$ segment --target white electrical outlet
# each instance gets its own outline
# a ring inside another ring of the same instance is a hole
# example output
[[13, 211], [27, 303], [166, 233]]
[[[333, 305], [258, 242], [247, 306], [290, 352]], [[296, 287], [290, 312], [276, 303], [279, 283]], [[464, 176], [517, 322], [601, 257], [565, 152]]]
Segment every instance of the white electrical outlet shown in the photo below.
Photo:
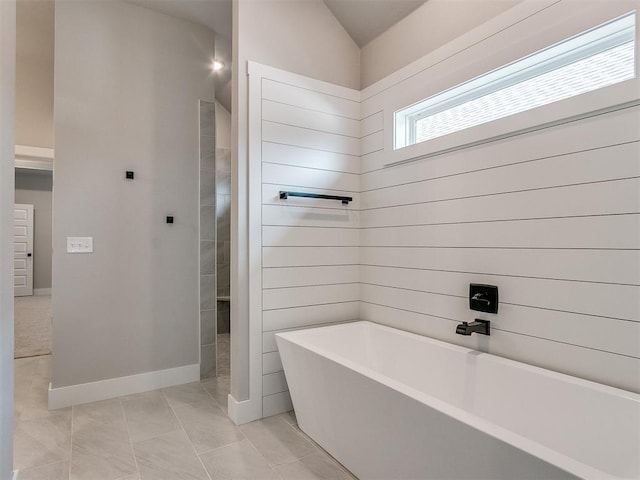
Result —
[[93, 253], [93, 237], [67, 237], [67, 253]]

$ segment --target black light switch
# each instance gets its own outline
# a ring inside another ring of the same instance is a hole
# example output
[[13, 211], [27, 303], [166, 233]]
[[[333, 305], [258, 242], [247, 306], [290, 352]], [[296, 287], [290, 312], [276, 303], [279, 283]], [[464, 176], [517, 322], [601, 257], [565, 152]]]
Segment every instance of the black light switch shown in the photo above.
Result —
[[126, 171], [126, 179], [134, 179], [134, 172], [132, 171]]
[[498, 312], [498, 287], [492, 285], [474, 284], [470, 284], [469, 293], [469, 306], [471, 310], [485, 312], [494, 314]]
[[174, 217], [172, 216], [167, 216], [166, 219], [166, 223], [169, 224], [173, 224], [174, 222]]

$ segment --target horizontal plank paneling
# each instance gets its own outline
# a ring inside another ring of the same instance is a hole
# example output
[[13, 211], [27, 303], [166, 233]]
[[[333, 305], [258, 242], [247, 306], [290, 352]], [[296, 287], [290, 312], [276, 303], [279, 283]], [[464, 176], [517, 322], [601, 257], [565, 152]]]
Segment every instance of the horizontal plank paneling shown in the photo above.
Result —
[[325, 265], [357, 265], [359, 261], [359, 247], [263, 247], [263, 267], [281, 267], [302, 266]]
[[[276, 334], [281, 333], [303, 329], [313, 328], [333, 325], [345, 323], [345, 321], [340, 321], [336, 322], [325, 322], [317, 324], [309, 325], [305, 325], [301, 327], [288, 328], [284, 329], [269, 331], [263, 333], [262, 348], [263, 353], [273, 352], [278, 351], [277, 342], [276, 337], [275, 339]], [[357, 320], [357, 315], [352, 319], [347, 320], [347, 322]], [[312, 308], [310, 307], [303, 307], [306, 308]]]
[[[635, 391], [640, 391], [640, 153], [640, 107], [626, 107], [459, 150], [384, 168], [384, 144], [391, 115], [374, 95], [365, 108], [329, 87], [323, 92], [263, 79], [262, 124], [262, 289], [263, 414], [273, 414], [291, 407], [275, 339], [276, 332], [364, 318], [547, 368]], [[469, 311], [468, 283], [488, 283], [500, 287], [500, 310], [496, 316]], [[339, 202], [294, 198], [284, 201], [277, 197], [281, 189], [352, 196], [355, 200], [344, 208]], [[476, 317], [492, 319], [491, 337], [455, 335], [456, 324]], [[387, 99], [397, 87], [392, 86], [383, 93]]]
[[633, 107], [592, 117], [498, 141], [441, 155], [436, 157], [382, 169], [383, 154], [364, 156], [362, 162], [362, 191], [398, 184], [407, 181], [418, 181], [525, 161], [553, 157], [631, 142], [638, 142], [640, 138], [640, 107]]
[[639, 247], [640, 229], [640, 214], [627, 215], [584, 217], [462, 224], [397, 227], [387, 227], [361, 230], [360, 238], [362, 246], [419, 246], [424, 247], [439, 246], [456, 247], [551, 248], [587, 248], [632, 249]]
[[278, 372], [283, 370], [282, 364], [280, 356], [278, 352], [269, 352], [262, 355], [263, 376], [269, 374]]
[[352, 137], [328, 133], [320, 132], [304, 128], [285, 125], [266, 121], [262, 121], [262, 140], [272, 142], [344, 154], [351, 155], [360, 155], [360, 139]]
[[267, 142], [262, 142], [262, 161], [268, 163], [282, 164], [287, 165], [348, 173], [355, 174], [359, 174], [360, 162], [360, 158], [356, 156], [347, 155], [293, 146]]
[[[501, 303], [498, 314], [490, 315], [469, 310], [468, 298], [436, 294], [425, 292], [362, 284], [361, 289], [361, 300], [365, 302], [457, 321], [471, 321], [475, 318], [490, 319], [492, 328], [571, 344], [640, 358], [640, 322], [624, 321], [565, 312], [553, 311], [516, 305]], [[605, 330], [608, 335], [600, 335]]]
[[299, 227], [277, 226], [263, 226], [263, 246], [343, 246], [358, 247], [359, 243], [359, 230], [355, 228], [350, 229], [344, 228], [337, 229], [333, 228]]
[[365, 137], [373, 133], [381, 131], [384, 129], [384, 115], [383, 111], [379, 111], [366, 117], [361, 120], [360, 125], [360, 136]]
[[342, 116], [349, 117], [356, 120], [360, 120], [360, 103], [345, 96], [341, 97], [328, 93], [313, 91], [307, 88], [297, 86], [267, 79], [263, 79], [262, 84], [262, 98], [265, 99], [309, 109]]
[[[288, 185], [263, 184], [262, 189], [262, 200], [265, 205], [291, 206], [340, 210], [359, 211], [359, 194], [350, 191], [330, 190]], [[322, 194], [351, 197], [353, 199], [346, 205], [337, 200], [331, 199], [325, 199], [297, 197], [292, 196], [285, 200], [279, 198], [279, 191], [292, 191], [306, 193]]]
[[[359, 223], [359, 212], [346, 209], [347, 208], [330, 208], [300, 207], [285, 205], [280, 206], [276, 205], [266, 205], [262, 206], [263, 225], [280, 226], [316, 227], [341, 228], [357, 228]], [[316, 199], [305, 199], [311, 203]]]
[[470, 283], [491, 284], [499, 286], [499, 303], [504, 303], [608, 317], [631, 320], [640, 322], [640, 286], [624, 286], [609, 284], [514, 277], [498, 277], [491, 275], [485, 275], [410, 269], [396, 269], [388, 267], [375, 267], [361, 266], [361, 282], [368, 284], [383, 285], [397, 288], [417, 290], [466, 298]]
[[266, 417], [279, 414], [285, 412], [289, 411], [293, 409], [291, 398], [288, 391], [262, 397], [263, 399], [263, 416]]
[[432, 316], [364, 303], [361, 306], [361, 317], [365, 319], [475, 349], [538, 366], [544, 368], [633, 391], [640, 391], [640, 361], [636, 358], [608, 353], [602, 351], [499, 330], [494, 331], [490, 337], [480, 336], [465, 337], [454, 333], [457, 322]]
[[358, 319], [358, 311], [359, 305], [357, 301], [339, 304], [331, 304], [267, 311], [263, 312], [263, 328], [265, 332], [291, 328], [305, 327], [318, 325], [324, 323], [332, 323]]
[[312, 285], [321, 285], [334, 283], [338, 282], [342, 283], [359, 282], [359, 265], [347, 265], [345, 266], [308, 266], [285, 268], [267, 268], [263, 269], [263, 288], [273, 288]]
[[[408, 222], [415, 225], [428, 224], [538, 218], [629, 213], [640, 211], [638, 196], [640, 185], [639, 178], [530, 191], [511, 193], [481, 197], [439, 201], [430, 203], [361, 211], [360, 216], [361, 228], [402, 225]], [[578, 197], [581, 201], [569, 201]]]
[[263, 395], [271, 395], [277, 393], [283, 392], [288, 390], [288, 387], [285, 376], [283, 371], [269, 374], [263, 376]]
[[421, 249], [418, 255], [415, 249], [398, 247], [366, 247], [359, 250], [361, 264], [450, 271], [558, 279], [606, 282], [640, 285], [640, 251], [556, 250], [526, 250], [454, 248]]
[[362, 138], [361, 143], [361, 154], [364, 155], [383, 150], [384, 146], [384, 136], [382, 131], [373, 133]]
[[262, 107], [262, 116], [263, 120], [320, 131], [358, 138], [360, 137], [360, 122], [346, 117], [316, 111], [266, 100], [263, 100]]
[[347, 283], [345, 284], [339, 284], [284, 288], [263, 290], [263, 310], [283, 309], [295, 307], [317, 305], [332, 303], [339, 303], [350, 302], [359, 300], [359, 283]]
[[263, 164], [262, 169], [262, 179], [263, 183], [269, 183], [279, 185], [285, 185], [305, 187], [317, 189], [324, 189], [345, 191], [354, 193], [359, 191], [359, 180], [358, 175], [326, 171], [320, 171], [303, 167], [271, 164]]
[[[298, 86], [263, 79], [261, 108], [262, 122], [261, 214], [262, 278], [261, 305], [262, 309], [263, 397], [263, 415], [272, 415], [291, 409], [291, 402], [275, 340], [275, 332], [358, 318], [359, 297], [358, 268], [359, 231], [359, 161], [361, 137], [360, 105], [352, 99], [359, 96], [345, 89], [343, 98], [335, 95], [343, 91], [334, 86], [292, 77], [292, 82], [303, 82]], [[284, 201], [279, 198], [279, 191], [290, 191], [353, 197], [349, 205], [343, 205], [340, 201], [292, 197]]]
[[572, 154], [557, 158], [551, 158], [525, 163], [484, 170], [422, 182], [407, 177], [405, 184], [378, 190], [362, 192], [360, 200], [362, 209], [376, 208], [390, 206], [493, 194], [584, 183], [635, 177], [640, 176], [640, 165], [637, 160], [638, 144], [629, 144], [620, 146]]

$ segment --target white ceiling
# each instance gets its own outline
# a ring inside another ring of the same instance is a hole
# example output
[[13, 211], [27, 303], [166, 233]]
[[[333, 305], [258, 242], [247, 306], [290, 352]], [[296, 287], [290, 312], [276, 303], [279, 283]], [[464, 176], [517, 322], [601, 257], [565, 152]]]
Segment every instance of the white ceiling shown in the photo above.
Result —
[[[423, 4], [426, 0], [322, 0], [359, 47], [363, 46]], [[132, 3], [147, 7], [174, 16], [183, 18], [207, 26], [212, 29], [219, 35], [230, 40], [232, 33], [232, 0], [128, 0]]]

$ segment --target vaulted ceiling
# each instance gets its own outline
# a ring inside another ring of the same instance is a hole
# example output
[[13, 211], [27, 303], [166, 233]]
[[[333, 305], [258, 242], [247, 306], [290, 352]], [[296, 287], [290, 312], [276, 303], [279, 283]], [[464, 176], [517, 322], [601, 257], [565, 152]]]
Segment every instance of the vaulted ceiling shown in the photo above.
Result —
[[[358, 46], [362, 47], [427, 1], [425, 0], [322, 0]], [[232, 0], [127, 0], [133, 3], [207, 26], [216, 32], [219, 36], [216, 47], [216, 56], [222, 60], [230, 67], [231, 62], [232, 12]], [[216, 83], [217, 98], [225, 107], [230, 108], [230, 89], [228, 85], [230, 78], [230, 68], [218, 76]]]
[[323, 0], [327, 6], [358, 46], [362, 47], [399, 21], [408, 15], [425, 2], [425, 0]]

